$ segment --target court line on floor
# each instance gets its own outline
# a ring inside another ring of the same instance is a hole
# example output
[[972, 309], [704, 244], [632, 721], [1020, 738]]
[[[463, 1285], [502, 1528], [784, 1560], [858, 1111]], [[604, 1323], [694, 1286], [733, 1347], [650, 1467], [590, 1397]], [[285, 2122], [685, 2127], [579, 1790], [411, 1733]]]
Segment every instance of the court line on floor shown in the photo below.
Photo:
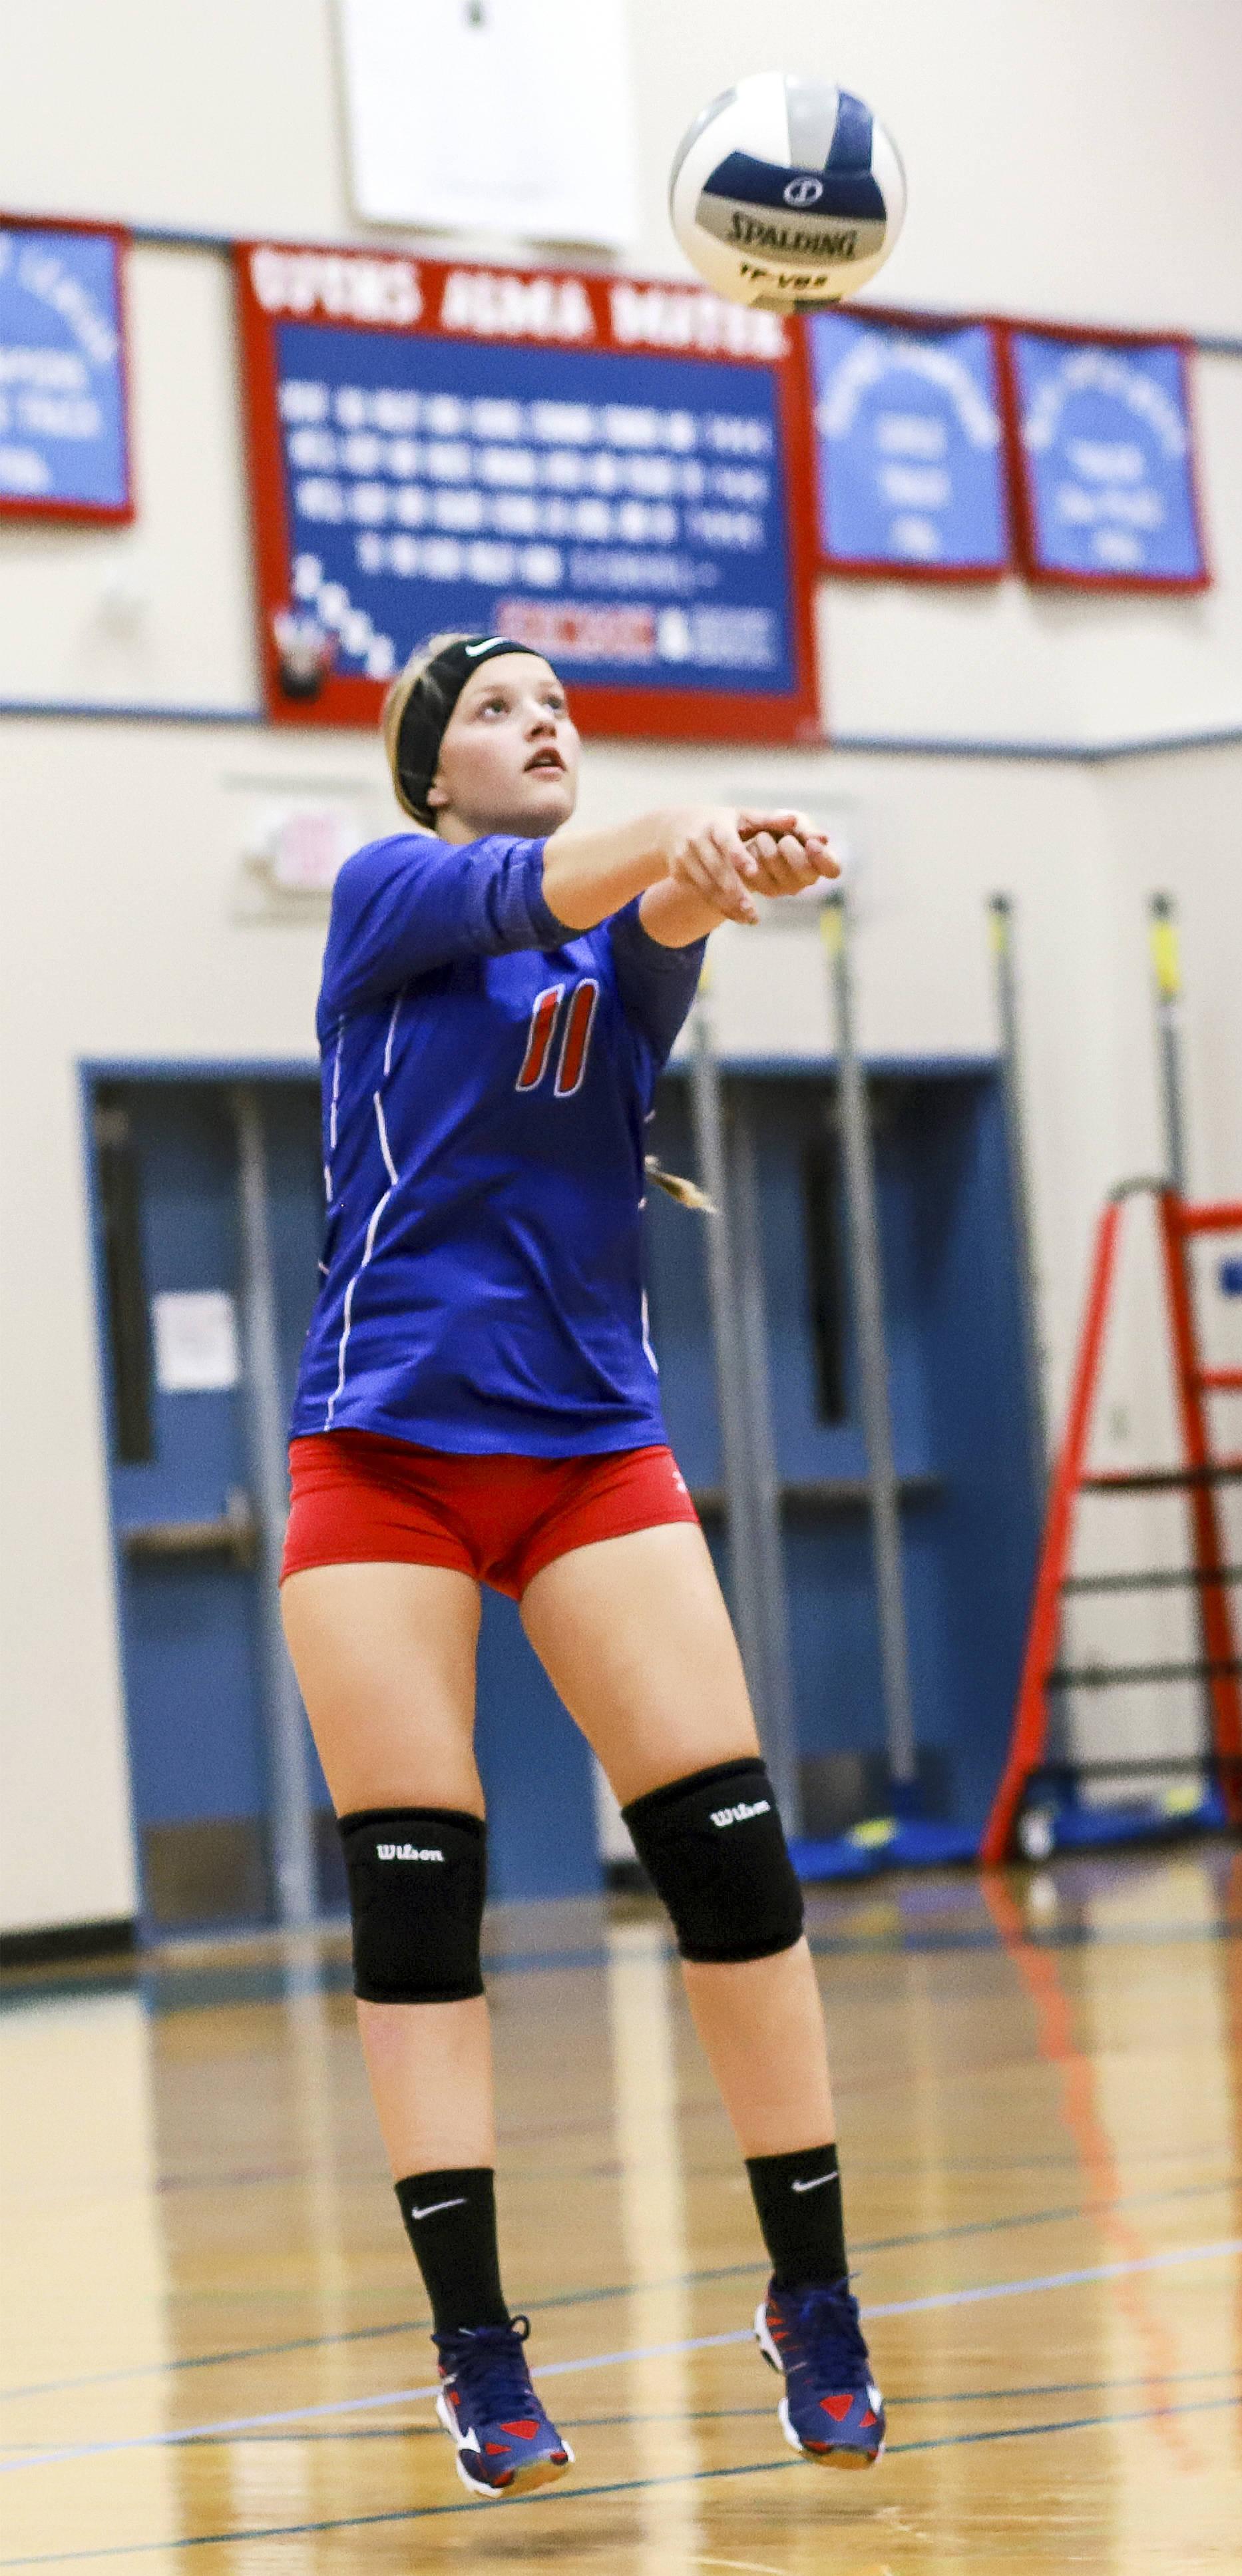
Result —
[[[911, 2407], [994, 2403], [1151, 2386], [1151, 2374], [1139, 2372], [1078, 2383], [1038, 2383], [1019, 2387], [920, 2392], [885, 2396], [889, 2411]], [[767, 2419], [771, 2405], [745, 2407], [697, 2407], [653, 2414], [634, 2410], [608, 2416], [558, 2417], [563, 2429], [621, 2428], [625, 2426]], [[400, 2440], [423, 2434], [435, 2436], [437, 2424], [344, 2428], [269, 2437], [259, 2433], [234, 2438], [261, 2442], [268, 2438], [309, 2441]], [[1241, 2364], [1216, 2370], [1180, 2372], [1169, 2375], [1169, 2384], [1180, 2386], [1242, 2380]]]
[[[103, 2442], [65, 2446], [58, 2450], [0, 2458], [0, 2474], [141, 2450], [178, 2447], [204, 2439], [428, 2400], [438, 2394], [439, 2382], [309, 2406], [268, 2412]], [[867, 2320], [968, 2306], [1003, 2298], [1104, 2281], [1242, 2255], [1242, 2236], [1193, 2247], [1168, 2249], [1151, 2255], [1008, 2282], [985, 2284], [870, 2305], [861, 2311]], [[754, 2330], [748, 2326], [721, 2333], [537, 2365], [531, 2374], [540, 2380], [748, 2343]]]
[[[1106, 2216], [1118, 2208], [1162, 2206], [1170, 2202], [1226, 2194], [1242, 2187], [1242, 2175], [1230, 2173], [1218, 2181], [1127, 2195], [1115, 2201], [1060, 2204], [1038, 2211], [860, 2242], [852, 2249], [857, 2258], [1063, 2222], [1085, 2221]], [[303, 2337], [118, 2371], [0, 2390], [0, 2402], [15, 2402], [92, 2386], [114, 2385], [310, 2350], [323, 2350], [430, 2330], [430, 2318], [416, 2317], [331, 2335]], [[533, 2316], [579, 2306], [604, 2304], [633, 2295], [638, 2285], [644, 2293], [701, 2286], [759, 2275], [766, 2267], [761, 2254], [753, 2262], [691, 2271], [649, 2284], [622, 2283], [549, 2295], [546, 2299], [522, 2303]]]
[[[996, 2390], [990, 2388], [887, 2395], [889, 2409], [934, 2405], [940, 2407], [1097, 2392], [1114, 2388], [1148, 2387], [1152, 2375], [1139, 2373], [1090, 2382], [1040, 2384]], [[242, 2444], [389, 2442], [439, 2438], [439, 2424], [429, 2422], [276, 2432], [252, 2432], [228, 2436], [230, 2446]], [[655, 2414], [635, 2411], [603, 2416], [567, 2417], [557, 2411], [561, 2428], [566, 2431], [642, 2426], [769, 2419], [771, 2405], [744, 2407], [696, 2407]], [[1242, 2379], [1241, 2365], [1227, 2369], [1167, 2374], [1168, 2384], [1176, 2386]], [[197, 2435], [188, 2438], [186, 2447], [222, 2447], [218, 2437]], [[21, 2447], [35, 2459], [47, 2447], [29, 2443]]]
[[[477, 2503], [455, 2502], [444, 2505], [402, 2508], [296, 2524], [261, 2527], [80, 2550], [0, 2559], [0, 2570], [59, 2565], [88, 2561], [318, 2535], [412, 2521], [478, 2513]], [[1191, 2401], [1183, 2406], [1117, 2411], [1071, 2419], [969, 2431], [887, 2446], [886, 2461], [944, 2449], [1077, 2432], [1235, 2408], [1235, 2397]], [[589, 2487], [554, 2486], [510, 2499], [508, 2507], [540, 2505], [564, 2506], [610, 2496], [644, 2493], [807, 2467], [806, 2463], [788, 2454], [780, 2458], [660, 2476], [613, 2481]]]

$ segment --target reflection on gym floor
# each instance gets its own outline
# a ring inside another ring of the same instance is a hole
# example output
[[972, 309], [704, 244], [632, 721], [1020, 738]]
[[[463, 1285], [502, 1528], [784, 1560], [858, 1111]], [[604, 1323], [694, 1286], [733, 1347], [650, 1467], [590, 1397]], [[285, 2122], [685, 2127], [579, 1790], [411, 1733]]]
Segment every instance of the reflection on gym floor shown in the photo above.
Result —
[[501, 2214], [508, 2272], [578, 2460], [569, 2481], [495, 2514], [463, 2498], [431, 2407], [431, 2346], [386, 2179], [354, 2041], [344, 1936], [174, 1946], [125, 1967], [11, 1975], [0, 2032], [6, 2147], [3, 2565], [173, 2566], [192, 2543], [223, 2571], [513, 2564], [659, 2576], [723, 2567], [776, 2576], [890, 2576], [961, 2567], [988, 2576], [1236, 2567], [1242, 2502], [1242, 1856], [1225, 1845], [1019, 1876], [913, 1880], [812, 1899], [812, 1922], [835, 2056], [849, 2214], [871, 2344], [890, 2406], [890, 2453], [867, 2478], [831, 2476], [791, 2457], [748, 2328], [763, 2275], [747, 2192], [692, 2032], [661, 1926], [638, 1900], [497, 1908], [488, 1925], [502, 2115]]

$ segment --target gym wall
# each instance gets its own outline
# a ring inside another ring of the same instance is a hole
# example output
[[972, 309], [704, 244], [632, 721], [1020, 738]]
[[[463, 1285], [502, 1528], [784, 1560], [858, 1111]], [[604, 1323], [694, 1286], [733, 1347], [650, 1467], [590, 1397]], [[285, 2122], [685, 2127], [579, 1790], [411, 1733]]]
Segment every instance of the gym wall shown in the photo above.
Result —
[[[595, 818], [659, 800], [740, 797], [770, 786], [838, 815], [860, 854], [858, 975], [864, 1048], [888, 1055], [977, 1055], [997, 1043], [983, 902], [998, 887], [1016, 898], [1025, 1102], [1050, 1412], [1063, 1401], [1091, 1221], [1103, 1191], [1123, 1173], [1159, 1168], [1162, 1153], [1145, 928], [1149, 892], [1170, 887], [1183, 917], [1192, 1182], [1202, 1194], [1236, 1192], [1242, 1172], [1242, 870], [1242, 183], [1232, 127], [1242, 80], [1242, 21], [1220, 0], [1104, 0], [1088, 13], [1062, 0], [948, 0], [938, 13], [901, 0], [881, 14], [841, 0], [829, 68], [878, 102], [907, 154], [913, 212], [882, 288], [887, 302], [1196, 331], [1223, 344], [1196, 364], [1199, 440], [1214, 589], [1189, 600], [832, 583], [820, 595], [826, 716], [851, 751], [594, 747], [583, 812]], [[256, 798], [325, 779], [382, 830], [394, 816], [376, 746], [366, 736], [270, 734], [259, 721], [231, 281], [216, 241], [139, 242], [129, 261], [136, 522], [122, 531], [0, 525], [0, 1033], [10, 1107], [0, 1330], [4, 1537], [0, 1555], [0, 1931], [129, 1915], [134, 1895], [77, 1065], [85, 1058], [306, 1062], [322, 926], [242, 917], [242, 851]], [[349, 208], [331, 1], [46, 0], [36, 13], [1, 0], [0, 197], [13, 212], [99, 216], [187, 233], [360, 239]], [[784, 0], [757, 35], [741, 0], [630, 0], [644, 211], [633, 267], [675, 273], [662, 181], [676, 137], [703, 100], [749, 69], [824, 60], [823, 9]], [[800, 930], [720, 934], [717, 984], [722, 1043], [733, 1054], [817, 1056], [831, 1044], [816, 944]], [[1143, 1456], [1162, 1435], [1167, 1396], [1136, 1294], [1111, 1363], [1106, 1414], [1117, 1460]]]

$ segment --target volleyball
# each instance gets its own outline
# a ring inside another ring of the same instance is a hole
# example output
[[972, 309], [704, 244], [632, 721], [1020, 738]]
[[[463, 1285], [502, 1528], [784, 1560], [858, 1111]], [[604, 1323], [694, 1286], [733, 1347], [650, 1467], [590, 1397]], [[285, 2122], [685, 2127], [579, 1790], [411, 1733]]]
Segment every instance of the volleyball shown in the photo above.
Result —
[[793, 311], [835, 304], [873, 277], [894, 248], [904, 218], [906, 194], [903, 166], [892, 139], [864, 101], [828, 81], [774, 72], [746, 78], [707, 105], [685, 134], [674, 159], [670, 182], [670, 211], [676, 238], [707, 282], [723, 297], [765, 310]]

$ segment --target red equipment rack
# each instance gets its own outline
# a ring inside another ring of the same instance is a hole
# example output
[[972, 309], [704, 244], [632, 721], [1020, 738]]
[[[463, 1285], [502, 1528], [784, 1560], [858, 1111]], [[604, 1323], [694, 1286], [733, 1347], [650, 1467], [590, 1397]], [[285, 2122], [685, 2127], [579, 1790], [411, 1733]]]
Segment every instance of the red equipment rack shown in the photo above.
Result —
[[[1201, 1679], [1206, 1685], [1211, 1709], [1212, 1749], [1201, 1756], [1202, 1768], [1219, 1776], [1230, 1822], [1242, 1823], [1242, 1677], [1228, 1586], [1242, 1579], [1242, 1567], [1226, 1564], [1217, 1494], [1221, 1485], [1242, 1480], [1242, 1456], [1216, 1456], [1210, 1439], [1206, 1399], [1211, 1395], [1242, 1394], [1242, 1368], [1206, 1368], [1199, 1349], [1188, 1244], [1194, 1236], [1242, 1231], [1242, 1201], [1191, 1205], [1161, 1183], [1137, 1180], [1114, 1191], [1100, 1218], [1064, 1437], [1050, 1488], [1043, 1541], [1008, 1759], [979, 1851], [985, 1866], [1003, 1862], [1030, 1785], [1045, 1770], [1059, 1779], [1129, 1775], [1184, 1767], [1184, 1758], [1045, 1765], [1049, 1690], [1074, 1686]], [[1129, 1196], [1150, 1191], [1156, 1195], [1184, 1463], [1179, 1467], [1089, 1472], [1086, 1461], [1124, 1205]], [[1061, 1600], [1066, 1593], [1164, 1588], [1182, 1583], [1198, 1590], [1202, 1655], [1196, 1662], [1075, 1669], [1057, 1666]], [[1067, 1573], [1080, 1492], [1134, 1493], [1181, 1489], [1188, 1495], [1192, 1565], [1186, 1569], [1080, 1576]]]

